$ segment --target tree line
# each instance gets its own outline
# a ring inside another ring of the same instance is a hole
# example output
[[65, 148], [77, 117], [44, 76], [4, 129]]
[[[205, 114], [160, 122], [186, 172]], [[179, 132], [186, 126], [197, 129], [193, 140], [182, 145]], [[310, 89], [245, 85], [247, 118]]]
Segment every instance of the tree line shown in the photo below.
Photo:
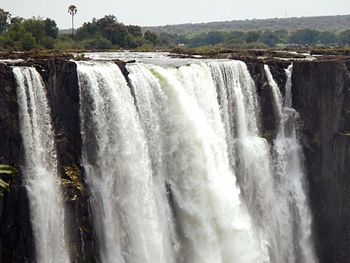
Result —
[[160, 33], [159, 38], [159, 44], [163, 46], [169, 46], [182, 45], [190, 47], [215, 46], [232, 48], [267, 47], [304, 47], [327, 46], [350, 46], [350, 30], [345, 30], [338, 32], [322, 31], [307, 29], [301, 29], [293, 32], [289, 32], [286, 30], [279, 30], [273, 31], [269, 30], [263, 31], [250, 31], [246, 32], [242, 31], [212, 31], [191, 36], [165, 33]]
[[[194, 35], [162, 33], [157, 34], [148, 30], [144, 32], [140, 26], [134, 25], [125, 25], [117, 20], [116, 16], [108, 15], [99, 19], [94, 18], [91, 22], [87, 22], [71, 34], [63, 35], [59, 35], [59, 30], [55, 21], [49, 18], [44, 19], [36, 17], [26, 19], [19, 17], [13, 17], [6, 11], [0, 8], [0, 50], [6, 51], [19, 50], [29, 51], [35, 49], [82, 50], [105, 50], [121, 48], [126, 49], [147, 50], [151, 50], [155, 48], [171, 48], [179, 46], [196, 47], [208, 46], [215, 47], [240, 48], [286, 47], [343, 46], [350, 46], [350, 29], [338, 32], [328, 31], [321, 31], [309, 29], [300, 29], [292, 32], [287, 30], [243, 31], [212, 31]], [[76, 9], [74, 11], [68, 10], [72, 17], [76, 14]]]
[[213, 31], [242, 31], [246, 32], [251, 31], [262, 31], [269, 30], [273, 31], [282, 30], [286, 30], [290, 32], [302, 29], [312, 29], [320, 31], [329, 31], [333, 32], [346, 30], [350, 28], [350, 15], [335, 15], [333, 16], [323, 16], [301, 17], [276, 18], [262, 19], [249, 19], [241, 20], [225, 21], [202, 23], [192, 23], [172, 25], [159, 26], [145, 27], [144, 30], [150, 30], [158, 34], [163, 33], [178, 34], [193, 35]]
[[59, 36], [59, 30], [55, 21], [49, 18], [43, 19], [39, 17], [34, 17], [29, 19], [25, 19], [20, 17], [13, 17], [6, 11], [0, 8], [0, 50], [7, 51], [21, 50], [28, 51], [35, 49], [48, 49], [67, 50], [90, 49], [94, 50], [99, 49], [116, 49], [120, 48], [127, 49], [153, 49], [158, 43], [158, 36], [150, 31], [142, 32], [141, 26], [131, 25], [125, 25], [117, 20], [116, 16], [108, 15], [99, 19], [94, 19], [90, 22], [85, 23], [72, 34], [63, 35]]

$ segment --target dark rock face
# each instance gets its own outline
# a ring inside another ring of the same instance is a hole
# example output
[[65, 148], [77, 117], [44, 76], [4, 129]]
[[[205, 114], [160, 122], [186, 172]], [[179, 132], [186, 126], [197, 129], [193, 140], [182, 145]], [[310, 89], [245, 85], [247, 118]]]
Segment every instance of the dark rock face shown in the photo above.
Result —
[[[267, 77], [264, 68], [264, 62], [246, 62], [247, 66], [250, 73], [256, 85], [258, 95], [260, 104], [260, 109], [261, 127], [262, 134], [266, 139], [270, 140], [276, 136], [278, 123], [276, 110], [271, 102], [273, 97], [272, 91], [269, 85]], [[290, 63], [286, 62], [271, 61], [267, 63], [274, 78], [276, 82], [281, 89], [282, 94], [284, 94], [284, 88], [286, 81], [286, 76], [284, 68], [287, 68]]]
[[0, 262], [33, 262], [35, 249], [33, 241], [33, 235], [30, 221], [29, 206], [28, 198], [24, 187], [21, 167], [20, 166], [23, 162], [22, 138], [20, 134], [18, 110], [16, 95], [16, 84], [11, 68], [0, 64], [0, 136], [1, 140], [0, 147], [0, 164], [7, 164], [15, 166], [19, 172], [14, 176], [8, 176], [2, 175], [0, 177], [11, 184], [11, 192], [5, 194], [0, 200]]
[[[314, 219], [314, 234], [317, 253], [321, 263], [338, 262], [350, 262], [350, 178], [349, 174], [350, 168], [350, 60], [329, 61], [295, 62], [292, 79], [293, 85], [292, 89], [294, 106], [301, 116], [301, 141], [304, 149], [311, 207]], [[89, 193], [86, 189], [81, 161], [81, 143], [79, 109], [79, 89], [76, 68], [76, 64], [64, 58], [39, 58], [34, 61], [21, 63], [21, 65], [34, 65], [42, 76], [46, 86], [54, 127], [59, 167], [59, 173], [64, 180], [63, 186], [67, 210], [67, 224], [71, 238], [69, 245], [73, 262], [98, 262], [97, 249], [89, 211]], [[35, 262], [35, 250], [30, 218], [28, 198], [24, 187], [21, 167], [23, 163], [24, 156], [19, 124], [18, 107], [16, 97], [16, 85], [11, 67], [0, 64], [0, 139], [0, 164], [8, 164], [16, 166], [20, 172], [15, 176], [0, 176], [11, 183], [11, 191], [0, 198], [0, 262]], [[272, 93], [267, 80], [262, 61], [247, 61], [248, 68], [256, 84], [261, 108], [262, 132], [266, 139], [273, 139], [276, 133], [276, 115], [272, 101]], [[284, 70], [290, 63], [270, 60], [266, 62], [270, 67], [271, 71], [283, 94], [286, 78]], [[125, 63], [116, 62], [126, 77]]]
[[84, 190], [86, 189], [83, 176], [83, 169], [81, 165], [81, 148], [82, 144], [80, 130], [80, 119], [79, 114], [80, 106], [78, 78], [75, 63], [60, 59], [51, 59], [47, 60], [38, 61], [37, 70], [41, 74], [46, 85], [55, 134], [55, 139], [58, 157], [59, 170], [60, 176], [69, 182], [62, 184], [65, 197], [67, 211], [66, 216], [66, 221], [67, 230], [70, 234], [69, 246], [71, 253], [73, 262], [91, 262], [95, 261], [94, 254], [94, 246], [91, 219], [89, 213], [89, 206], [88, 193]]
[[347, 67], [348, 63], [341, 61], [325, 61], [307, 62], [295, 62], [292, 79], [294, 107], [300, 114], [302, 122], [302, 143], [305, 153], [310, 193], [310, 199], [314, 222], [314, 232], [316, 248], [320, 261], [325, 263], [334, 262], [350, 262], [350, 178], [349, 174], [350, 168], [350, 75]]
[[[79, 89], [76, 68], [76, 64], [63, 59], [39, 59], [34, 62], [30, 62], [29, 65], [34, 65], [42, 76], [46, 86], [49, 103], [51, 107], [51, 112], [55, 134], [55, 140], [58, 157], [59, 173], [68, 183], [62, 183], [67, 211], [66, 216], [66, 225], [70, 234], [69, 247], [72, 257], [72, 262], [95, 262], [95, 256], [94, 241], [89, 212], [88, 192], [85, 191], [83, 172], [81, 165], [81, 143], [79, 109]], [[30, 219], [29, 202], [23, 183], [22, 170], [18, 168], [19, 172], [11, 181], [11, 177], [3, 178], [11, 183], [11, 191], [0, 200], [0, 262], [35, 262], [35, 252], [34, 241]], [[11, 67], [0, 64], [0, 136], [3, 140], [0, 144], [0, 163], [13, 165], [20, 168], [24, 162], [23, 146], [20, 132], [16, 91], [16, 85]], [[21, 63], [25, 67], [28, 63]]]

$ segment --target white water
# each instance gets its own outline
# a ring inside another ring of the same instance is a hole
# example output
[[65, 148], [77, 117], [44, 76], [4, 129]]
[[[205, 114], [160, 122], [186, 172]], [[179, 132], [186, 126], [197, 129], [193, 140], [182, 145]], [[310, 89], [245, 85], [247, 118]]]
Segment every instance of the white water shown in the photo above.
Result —
[[118, 67], [112, 63], [92, 63], [82, 62], [77, 64], [81, 96], [81, 109], [83, 144], [83, 161], [87, 176], [87, 180], [92, 196], [93, 213], [96, 233], [98, 237], [102, 262], [167, 262], [170, 257], [168, 250], [168, 236], [164, 235], [158, 214], [152, 177], [151, 165], [146, 143], [133, 100], [125, 79]]
[[281, 237], [283, 231], [282, 224], [281, 212], [283, 204], [279, 203], [276, 198], [276, 192], [270, 152], [270, 147], [267, 141], [261, 137], [259, 129], [260, 119], [258, 114], [259, 110], [255, 84], [250, 75], [246, 66], [243, 62], [235, 61], [221, 63], [217, 62], [210, 63], [217, 87], [219, 91], [219, 100], [221, 101], [222, 113], [226, 128], [226, 136], [232, 152], [231, 157], [232, 166], [235, 168], [244, 199], [254, 220], [255, 226], [267, 242], [266, 245], [272, 262], [285, 262], [285, 252], [281, 245], [283, 241]]
[[135, 91], [137, 104], [141, 115], [145, 120], [145, 126], [152, 119], [157, 122], [147, 126], [149, 141], [156, 140], [161, 153], [162, 171], [159, 175], [163, 177], [170, 187], [176, 221], [180, 234], [180, 256], [176, 258], [176, 262], [231, 262], [235, 260], [239, 262], [267, 262], [267, 256], [263, 252], [261, 241], [252, 228], [251, 221], [244, 206], [241, 202], [234, 173], [230, 170], [225, 139], [225, 132], [221, 117], [214, 84], [208, 67], [204, 64], [165, 69], [157, 66], [139, 64], [128, 66], [131, 82]]
[[262, 137], [260, 130], [259, 104], [254, 83], [245, 64], [238, 61], [199, 63], [177, 68], [138, 63], [128, 64], [130, 87], [117, 66], [113, 63], [97, 62], [77, 62], [81, 97], [81, 122], [83, 142], [83, 162], [91, 195], [95, 230], [102, 262], [159, 262], [202, 263], [255, 262], [291, 263], [316, 262], [311, 241], [311, 219], [305, 192], [301, 149], [296, 136], [296, 113], [291, 107], [290, 77], [291, 67], [288, 71], [286, 105], [282, 105], [282, 97], [267, 66], [265, 68], [273, 93], [273, 102], [279, 124], [278, 135], [271, 150], [270, 144]]
[[13, 70], [17, 83], [17, 95], [19, 108], [20, 126], [24, 146], [25, 156], [25, 164], [23, 168], [25, 183], [29, 198], [31, 219], [35, 241], [36, 253], [36, 262], [43, 263], [69, 263], [70, 259], [65, 239], [64, 218], [64, 208], [61, 194], [60, 183], [57, 172], [57, 159], [54, 141], [54, 136], [52, 128], [50, 111], [46, 97], [46, 93], [44, 85], [40, 75], [34, 68], [24, 67], [14, 67]]
[[317, 262], [311, 237], [311, 217], [306, 196], [305, 177], [303, 163], [302, 150], [296, 135], [296, 127], [298, 118], [298, 114], [292, 107], [291, 81], [292, 69], [292, 64], [286, 71], [287, 80], [286, 82], [284, 104], [280, 91], [276, 82], [275, 82], [268, 66], [265, 64], [265, 70], [272, 92], [277, 115], [280, 120], [278, 133], [274, 143], [275, 159], [275, 169], [278, 177], [277, 179], [279, 191], [279, 198], [280, 202], [285, 204], [284, 209], [281, 214], [284, 223], [283, 227], [284, 231], [282, 236], [284, 249], [287, 249], [287, 262]]

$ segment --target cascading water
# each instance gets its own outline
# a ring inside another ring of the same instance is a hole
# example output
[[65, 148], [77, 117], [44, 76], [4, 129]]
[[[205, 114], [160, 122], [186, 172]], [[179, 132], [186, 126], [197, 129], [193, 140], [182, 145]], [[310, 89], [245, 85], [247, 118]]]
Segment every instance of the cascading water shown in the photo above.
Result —
[[245, 64], [239, 61], [231, 61], [227, 62], [213, 62], [209, 64], [219, 93], [219, 101], [221, 101], [222, 113], [226, 128], [226, 136], [228, 143], [231, 147], [232, 152], [231, 166], [235, 167], [236, 172], [240, 186], [242, 190], [242, 194], [252, 216], [256, 227], [261, 233], [266, 240], [270, 256], [272, 262], [285, 262], [285, 249], [280, 245], [284, 242], [281, 237], [283, 230], [281, 227], [281, 205], [276, 200], [276, 194], [272, 164], [270, 153], [270, 147], [267, 141], [261, 137], [259, 130], [259, 115], [258, 117], [259, 106], [257, 98], [255, 85]]
[[13, 70], [17, 83], [17, 95], [19, 108], [20, 126], [24, 146], [25, 156], [25, 164], [23, 168], [25, 186], [28, 192], [32, 225], [35, 239], [36, 253], [36, 262], [43, 263], [69, 263], [70, 259], [65, 239], [64, 218], [64, 208], [61, 194], [60, 183], [57, 172], [57, 162], [53, 131], [51, 123], [50, 109], [49, 109], [44, 85], [40, 75], [34, 68], [28, 67], [14, 67]]
[[149, 155], [151, 159], [156, 198], [159, 216], [162, 221], [162, 230], [165, 236], [169, 237], [167, 245], [167, 249], [171, 255], [166, 262], [181, 262], [181, 260], [175, 260], [181, 257], [180, 250], [181, 245], [176, 228], [175, 220], [169, 200], [168, 190], [165, 177], [166, 173], [163, 162], [164, 155], [163, 151], [161, 121], [161, 113], [166, 110], [166, 96], [162, 91], [158, 82], [154, 81], [154, 76], [149, 73], [148, 69], [140, 65], [136, 64], [127, 68], [130, 71], [129, 78], [131, 82], [136, 101], [136, 105], [140, 116], [141, 124], [145, 133], [148, 146]]
[[265, 65], [265, 71], [272, 91], [275, 109], [278, 118], [280, 122], [277, 136], [274, 142], [275, 160], [275, 170], [276, 170], [279, 193], [278, 199], [284, 204], [284, 209], [281, 214], [283, 218], [284, 227], [284, 232], [282, 236], [285, 248], [289, 248], [287, 262], [317, 262], [311, 238], [311, 217], [305, 192], [305, 178], [302, 159], [302, 150], [297, 137], [296, 130], [297, 122], [299, 115], [292, 107], [291, 78], [293, 65], [290, 65], [286, 71], [287, 76], [284, 103], [277, 84], [274, 80], [268, 65]]
[[110, 63], [97, 63], [79, 62], [77, 66], [81, 96], [81, 108], [83, 147], [83, 160], [92, 197], [93, 214], [100, 250], [101, 261], [113, 263], [120, 262], [172, 262], [173, 257], [168, 236], [164, 234], [157, 208], [157, 204], [152, 175], [151, 164], [144, 136], [130, 90], [125, 79], [117, 65]]
[[[263, 262], [268, 260], [262, 250], [262, 242], [255, 234], [249, 217], [240, 201], [239, 193], [233, 172], [230, 170], [226, 147], [224, 126], [221, 119], [215, 88], [209, 69], [205, 64], [180, 67], [179, 69], [166, 69], [156, 66], [139, 64], [128, 66], [130, 80], [135, 91], [137, 105], [146, 122], [151, 119], [154, 114], [146, 113], [155, 111], [158, 123], [146, 126], [151, 137], [158, 135], [156, 139], [163, 155], [161, 159], [163, 162], [162, 171], [158, 176], [163, 176], [169, 187], [171, 194], [171, 198], [182, 246], [180, 250], [181, 257], [176, 259], [177, 262], [230, 262], [234, 259], [240, 262]], [[143, 98], [144, 94], [148, 94], [147, 99]]]
[[269, 70], [265, 67], [274, 96], [273, 101], [280, 124], [273, 148], [260, 134], [259, 104], [254, 83], [245, 64], [238, 61], [199, 63], [177, 68], [138, 63], [126, 64], [130, 86], [116, 64], [104, 62], [77, 62], [81, 103], [81, 124], [83, 143], [83, 162], [90, 191], [95, 230], [102, 262], [142, 262], [187, 263], [270, 262], [277, 263], [316, 262], [311, 241], [311, 219], [303, 184], [304, 179], [300, 146], [296, 137], [296, 112], [291, 108], [290, 77], [291, 67], [288, 72], [286, 103], [282, 106], [282, 98]]

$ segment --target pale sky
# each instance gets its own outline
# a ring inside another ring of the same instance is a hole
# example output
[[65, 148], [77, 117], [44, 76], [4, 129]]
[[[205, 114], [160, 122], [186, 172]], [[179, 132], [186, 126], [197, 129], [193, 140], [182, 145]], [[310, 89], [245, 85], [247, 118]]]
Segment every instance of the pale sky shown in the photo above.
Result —
[[350, 14], [350, 0], [292, 0], [287, 1], [275, 0], [180, 0], [173, 1], [161, 0], [122, 0], [118, 1], [114, 0], [74, 0], [0, 0], [0, 8], [10, 12], [14, 16], [20, 16], [25, 18], [29, 18], [33, 16], [50, 17], [56, 21], [60, 29], [70, 28], [71, 21], [67, 9], [70, 4], [76, 5], [78, 9], [76, 20], [76, 26], [80, 26], [84, 22], [91, 21], [93, 17], [100, 18], [107, 14], [111, 14], [116, 16], [120, 22], [127, 24], [134, 24], [142, 26], [205, 22], [222, 21], [259, 18], [291, 17], [329, 15], [339, 15]]

